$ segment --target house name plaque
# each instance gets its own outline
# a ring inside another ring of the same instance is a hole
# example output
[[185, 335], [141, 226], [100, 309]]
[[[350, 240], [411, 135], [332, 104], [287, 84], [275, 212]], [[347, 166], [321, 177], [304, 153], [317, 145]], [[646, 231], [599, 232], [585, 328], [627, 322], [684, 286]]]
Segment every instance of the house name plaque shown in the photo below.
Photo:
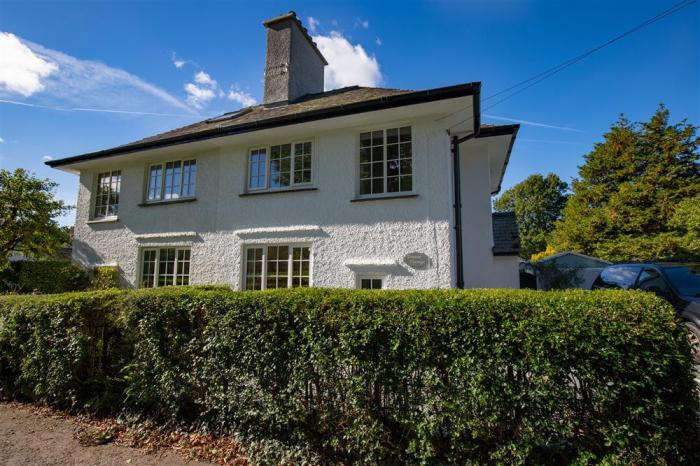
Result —
[[403, 260], [405, 264], [414, 269], [419, 270], [424, 270], [428, 269], [431, 263], [430, 258], [426, 254], [417, 252], [413, 252], [406, 255]]

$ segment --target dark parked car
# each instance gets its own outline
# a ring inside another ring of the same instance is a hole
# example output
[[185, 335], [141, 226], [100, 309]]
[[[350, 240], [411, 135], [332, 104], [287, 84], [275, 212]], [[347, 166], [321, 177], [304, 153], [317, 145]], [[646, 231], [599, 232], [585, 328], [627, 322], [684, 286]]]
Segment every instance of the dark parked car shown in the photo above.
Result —
[[694, 359], [696, 364], [700, 364], [700, 264], [675, 264], [638, 263], [634, 264], [619, 264], [605, 267], [593, 284], [591, 289], [638, 289], [653, 292], [670, 302], [685, 321], [687, 326]]

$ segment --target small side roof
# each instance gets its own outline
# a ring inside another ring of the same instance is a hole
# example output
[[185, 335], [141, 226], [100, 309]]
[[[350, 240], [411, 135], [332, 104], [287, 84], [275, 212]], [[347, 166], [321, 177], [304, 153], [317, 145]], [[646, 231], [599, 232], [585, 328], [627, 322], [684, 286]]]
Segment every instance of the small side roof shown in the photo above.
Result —
[[492, 224], [494, 245], [492, 250], [494, 255], [498, 256], [511, 255], [519, 255], [520, 249], [518, 227], [516, 217], [514, 212], [494, 212], [492, 215]]
[[[509, 136], [507, 149], [504, 154], [503, 159], [497, 162], [500, 166], [500, 172], [498, 175], [498, 186], [492, 191], [492, 195], [497, 194], [501, 189], [502, 182], [520, 126], [519, 124], [513, 124], [509, 125], [481, 125], [480, 130], [476, 137], [477, 139], [484, 138]], [[492, 172], [492, 176], [495, 178], [496, 174]]]

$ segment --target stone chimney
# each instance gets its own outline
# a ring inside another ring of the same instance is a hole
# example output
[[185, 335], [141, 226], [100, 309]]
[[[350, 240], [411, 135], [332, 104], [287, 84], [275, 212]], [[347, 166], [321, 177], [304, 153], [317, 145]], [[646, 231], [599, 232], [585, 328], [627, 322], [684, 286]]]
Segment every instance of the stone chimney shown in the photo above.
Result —
[[294, 12], [289, 13], [264, 21], [263, 25], [267, 28], [267, 44], [264, 86], [264, 104], [292, 101], [307, 94], [318, 93], [324, 91], [324, 67], [327, 62]]

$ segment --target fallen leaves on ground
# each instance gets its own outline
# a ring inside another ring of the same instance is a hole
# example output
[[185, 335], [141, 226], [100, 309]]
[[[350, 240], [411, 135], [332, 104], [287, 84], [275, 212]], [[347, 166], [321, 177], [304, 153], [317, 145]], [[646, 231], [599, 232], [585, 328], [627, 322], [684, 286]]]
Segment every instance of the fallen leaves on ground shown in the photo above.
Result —
[[230, 437], [182, 431], [161, 427], [147, 421], [139, 423], [128, 424], [121, 420], [110, 418], [98, 418], [87, 415], [73, 415], [57, 409], [11, 401], [6, 403], [16, 409], [27, 409], [36, 415], [70, 421], [76, 426], [75, 438], [83, 446], [89, 447], [108, 443], [142, 449], [154, 454], [167, 450], [171, 450], [188, 460], [205, 461], [221, 465], [247, 466], [249, 462], [243, 451], [242, 446]]

